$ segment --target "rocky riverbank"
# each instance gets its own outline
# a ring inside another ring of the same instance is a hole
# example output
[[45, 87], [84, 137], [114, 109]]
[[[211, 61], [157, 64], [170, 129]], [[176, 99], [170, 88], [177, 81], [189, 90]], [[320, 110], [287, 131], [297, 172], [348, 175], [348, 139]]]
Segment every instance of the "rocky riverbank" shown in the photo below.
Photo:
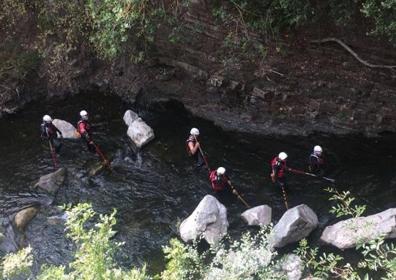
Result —
[[[83, 46], [76, 50], [59, 48], [55, 39], [40, 46], [45, 52], [38, 62], [29, 61], [24, 79], [13, 79], [6, 75], [1, 77], [0, 114], [15, 113], [31, 100], [54, 96], [65, 97], [71, 94], [89, 91], [113, 92], [129, 102], [138, 102], [146, 107], [153, 103], [178, 100], [193, 114], [207, 119], [226, 129], [265, 134], [282, 134], [305, 135], [314, 132], [341, 134], [360, 133], [370, 136], [396, 131], [396, 81], [393, 69], [369, 68], [358, 61], [337, 43], [312, 44], [311, 40], [335, 34], [364, 59], [374, 64], [396, 64], [396, 52], [384, 43], [364, 37], [353, 36], [339, 30], [326, 30], [321, 33], [313, 32], [295, 34], [291, 36], [285, 34], [275, 41], [249, 33], [251, 40], [264, 48], [262, 52], [251, 53], [238, 47], [230, 51], [230, 47], [225, 45], [230, 32], [225, 27], [217, 24], [208, 7], [197, 0], [192, 2], [181, 16], [182, 25], [178, 34], [180, 40], [169, 40], [173, 30], [168, 24], [161, 24], [155, 35], [153, 48], [144, 64], [133, 64], [130, 59], [132, 50], [111, 61], [99, 61]], [[33, 23], [28, 20], [18, 30], [20, 36], [31, 34], [18, 42], [24, 53], [32, 55], [38, 47], [39, 35], [26, 27]], [[2, 45], [2, 55], [8, 51]]]

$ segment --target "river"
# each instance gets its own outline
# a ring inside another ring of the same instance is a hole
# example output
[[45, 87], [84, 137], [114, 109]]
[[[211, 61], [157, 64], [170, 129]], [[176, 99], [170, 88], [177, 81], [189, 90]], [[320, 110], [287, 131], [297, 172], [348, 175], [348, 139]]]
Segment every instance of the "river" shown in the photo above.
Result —
[[[75, 124], [81, 109], [87, 110], [95, 127], [94, 137], [112, 161], [113, 172], [104, 171], [94, 176], [89, 176], [89, 170], [97, 166], [98, 158], [86, 151], [81, 141], [65, 140], [59, 159], [60, 165], [68, 170], [67, 183], [58, 193], [54, 205], [89, 201], [99, 213], [109, 213], [113, 208], [117, 209], [116, 239], [125, 242], [122, 252], [116, 257], [124, 266], [148, 264], [150, 272], [157, 272], [163, 269], [164, 263], [161, 246], [166, 245], [171, 237], [177, 237], [177, 224], [191, 213], [205, 194], [211, 193], [206, 171], [195, 171], [185, 151], [185, 141], [191, 127], [198, 127], [201, 132], [201, 142], [212, 168], [225, 167], [235, 186], [252, 206], [267, 204], [272, 207], [274, 223], [278, 220], [285, 211], [283, 199], [278, 189], [272, 185], [269, 179], [269, 162], [273, 156], [282, 151], [288, 152], [288, 166], [302, 169], [306, 168], [307, 157], [314, 145], [320, 144], [324, 149], [329, 166], [328, 176], [337, 180], [335, 187], [339, 190], [350, 190], [357, 198], [358, 203], [369, 204], [368, 214], [396, 206], [396, 151], [393, 147], [396, 135], [386, 134], [379, 138], [370, 139], [357, 135], [350, 136], [312, 135], [307, 137], [250, 135], [221, 130], [208, 121], [194, 117], [184, 110], [182, 105], [174, 102], [147, 107], [141, 105], [134, 107], [145, 121], [155, 129], [156, 139], [136, 155], [131, 147], [122, 117], [126, 109], [132, 107], [114, 96], [87, 93], [62, 100], [50, 102], [33, 103], [20, 113], [0, 120], [1, 137], [0, 142], [0, 198], [2, 214], [32, 193], [29, 188], [41, 176], [54, 171], [48, 147], [40, 141], [39, 130], [42, 116], [48, 113], [54, 118], [63, 119]], [[53, 210], [45, 210], [34, 219], [27, 229], [25, 243], [33, 246], [35, 258], [35, 271], [42, 263], [63, 264], [71, 259], [74, 246], [64, 236], [63, 225], [49, 225], [46, 218]], [[289, 206], [307, 204], [318, 214], [320, 226], [310, 238], [315, 245], [324, 227], [336, 219], [328, 212], [332, 205], [328, 200], [329, 194], [323, 190], [331, 185], [327, 182], [300, 175], [289, 174], [287, 195]], [[234, 197], [221, 198], [228, 210], [230, 235], [237, 237], [248, 228], [238, 216], [247, 208]]]

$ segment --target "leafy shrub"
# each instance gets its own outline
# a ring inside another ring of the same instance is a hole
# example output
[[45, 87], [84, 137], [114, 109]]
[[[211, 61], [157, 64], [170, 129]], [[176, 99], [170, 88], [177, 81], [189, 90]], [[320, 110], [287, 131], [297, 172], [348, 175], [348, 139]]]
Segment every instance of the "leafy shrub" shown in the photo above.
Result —
[[3, 260], [2, 265], [2, 277], [5, 279], [27, 279], [31, 272], [30, 270], [33, 263], [33, 257], [30, 252], [32, 251], [31, 247], [27, 247], [15, 253], [8, 254]]
[[[93, 210], [90, 204], [84, 203], [67, 210], [68, 219], [66, 225], [68, 232], [67, 236], [71, 238], [77, 245], [78, 247], [75, 253], [74, 260], [70, 263], [68, 268], [51, 266], [44, 267], [38, 279], [43, 280], [47, 279], [58, 280], [63, 280], [67, 279], [80, 280], [142, 280], [151, 279], [146, 274], [144, 266], [141, 270], [133, 268], [133, 269], [126, 271], [117, 267], [114, 258], [115, 252], [119, 249], [122, 244], [111, 240], [115, 233], [113, 227], [116, 222], [115, 216], [116, 211], [109, 215], [97, 215]], [[88, 224], [92, 223], [95, 219], [98, 219], [91, 230], [87, 228]]]

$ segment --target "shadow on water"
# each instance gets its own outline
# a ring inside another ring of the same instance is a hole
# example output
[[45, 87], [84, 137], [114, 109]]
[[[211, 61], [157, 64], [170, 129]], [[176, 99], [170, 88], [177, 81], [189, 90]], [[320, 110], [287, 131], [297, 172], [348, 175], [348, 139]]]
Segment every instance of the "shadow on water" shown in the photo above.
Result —
[[[280, 192], [269, 180], [269, 160], [282, 150], [289, 154], [288, 162], [291, 167], [305, 169], [307, 157], [314, 145], [319, 144], [324, 147], [329, 165], [328, 177], [336, 178], [339, 191], [349, 189], [361, 203], [368, 204], [370, 213], [396, 206], [396, 178], [394, 171], [396, 151], [391, 148], [396, 138], [394, 134], [375, 139], [367, 139], [360, 136], [337, 137], [332, 135], [312, 135], [308, 137], [284, 137], [250, 135], [224, 131], [205, 120], [193, 117], [184, 110], [183, 106], [176, 102], [162, 103], [148, 107], [140, 106], [134, 109], [155, 129], [156, 139], [136, 155], [131, 148], [122, 119], [123, 114], [129, 106], [123, 103], [116, 97], [88, 93], [50, 104], [34, 104], [19, 114], [0, 120], [0, 127], [3, 136], [0, 140], [0, 201], [9, 203], [2, 204], [2, 209], [14, 207], [8, 198], [24, 200], [22, 193], [29, 192], [29, 186], [41, 176], [53, 171], [51, 159], [47, 145], [42, 144], [39, 138], [39, 127], [42, 115], [48, 113], [54, 117], [76, 123], [80, 109], [88, 110], [95, 128], [95, 138], [112, 160], [114, 172], [105, 172], [89, 177], [89, 170], [98, 163], [97, 157], [87, 152], [80, 141], [66, 140], [59, 160], [62, 166], [68, 169], [67, 184], [58, 192], [54, 205], [85, 201], [92, 202], [96, 211], [107, 214], [114, 208], [118, 209], [117, 239], [126, 242], [122, 253], [118, 258], [126, 266], [147, 262], [151, 271], [159, 272], [164, 266], [161, 246], [166, 245], [169, 239], [176, 236], [178, 221], [189, 215], [206, 193], [211, 193], [206, 171], [195, 171], [185, 151], [185, 141], [192, 126], [200, 127], [201, 142], [207, 154], [211, 168], [225, 167], [235, 186], [252, 206], [267, 204], [273, 208], [274, 222], [278, 220], [285, 211], [284, 202]], [[49, 226], [44, 214], [39, 214], [27, 228], [27, 239], [33, 246], [38, 265], [45, 262], [57, 264], [70, 260], [73, 247], [65, 238], [62, 225]], [[336, 219], [327, 212], [331, 206], [325, 188], [330, 186], [327, 182], [290, 174], [288, 178], [288, 197], [289, 207], [305, 203], [319, 215], [320, 227], [312, 237], [315, 244], [322, 229]], [[234, 196], [219, 199], [227, 206], [230, 225], [230, 235], [235, 236], [248, 229], [238, 216], [246, 209]]]

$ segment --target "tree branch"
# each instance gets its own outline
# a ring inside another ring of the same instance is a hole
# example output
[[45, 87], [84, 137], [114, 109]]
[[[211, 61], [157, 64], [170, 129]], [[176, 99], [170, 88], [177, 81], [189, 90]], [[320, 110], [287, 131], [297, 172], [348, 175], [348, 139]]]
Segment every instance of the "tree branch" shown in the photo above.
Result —
[[340, 40], [336, 38], [324, 38], [326, 39], [316, 40], [312, 40], [311, 43], [322, 44], [322, 43], [333, 42], [337, 43], [341, 46], [347, 51], [357, 60], [361, 63], [370, 68], [375, 68], [392, 69], [396, 69], [396, 65], [380, 65], [372, 64], [364, 60], [357, 55], [350, 47]]

